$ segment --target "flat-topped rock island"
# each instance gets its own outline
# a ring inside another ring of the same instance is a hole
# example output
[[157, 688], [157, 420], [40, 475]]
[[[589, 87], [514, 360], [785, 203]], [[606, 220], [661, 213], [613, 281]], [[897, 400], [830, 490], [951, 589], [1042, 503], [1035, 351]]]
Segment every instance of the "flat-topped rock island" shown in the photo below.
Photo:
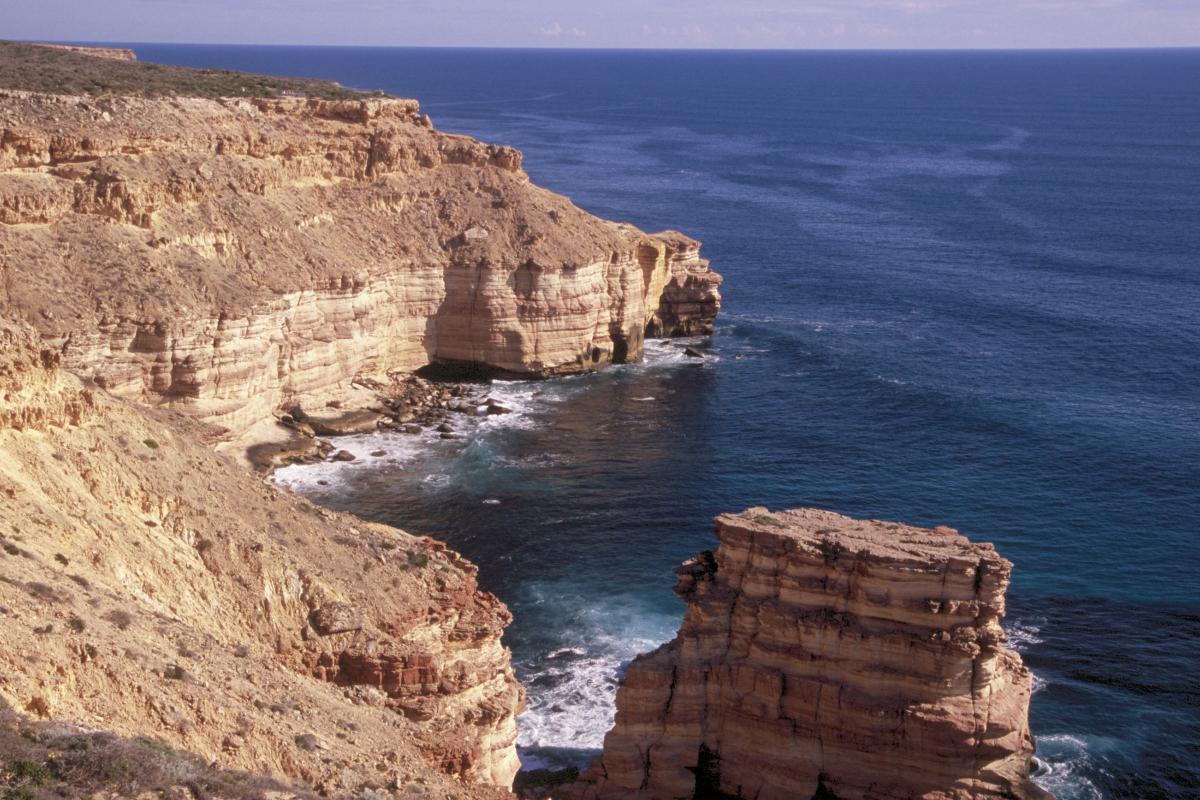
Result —
[[989, 544], [973, 543], [950, 528], [923, 529], [890, 522], [856, 520], [814, 508], [777, 512], [754, 508], [716, 518], [719, 547], [687, 562], [678, 570], [677, 594], [689, 604], [677, 638], [633, 662], [618, 693], [616, 725], [606, 738], [603, 755], [586, 774], [575, 796], [582, 798], [755, 798], [759, 800], [806, 798], [1046, 798], [1029, 779], [1033, 745], [1027, 720], [1032, 677], [1015, 652], [1005, 647], [1001, 623], [1012, 565]]

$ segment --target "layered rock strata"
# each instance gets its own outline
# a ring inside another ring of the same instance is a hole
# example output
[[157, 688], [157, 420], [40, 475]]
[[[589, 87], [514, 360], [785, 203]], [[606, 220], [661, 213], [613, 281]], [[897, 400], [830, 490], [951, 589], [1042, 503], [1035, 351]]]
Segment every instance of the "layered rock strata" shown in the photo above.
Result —
[[434, 541], [324, 510], [262, 481], [201, 443], [213, 430], [175, 412], [142, 408], [87, 386], [58, 367], [61, 350], [40, 343], [27, 327], [0, 321], [0, 707], [133, 737], [148, 737], [225, 768], [281, 777], [336, 797], [356, 796], [367, 788], [406, 797], [504, 797], [517, 769], [515, 719], [524, 701], [500, 635], [511, 617], [500, 601], [477, 587], [475, 567]]
[[618, 693], [616, 724], [605, 740], [603, 754], [575, 790], [584, 798], [755, 798], [761, 800], [808, 798], [985, 798], [1046, 796], [1028, 780], [1033, 747], [1027, 719], [1032, 677], [1015, 652], [1005, 648], [1001, 622], [1011, 567], [989, 544], [973, 543], [949, 528], [923, 529], [892, 523], [856, 520], [813, 508], [776, 513], [758, 508], [716, 519], [720, 546], [684, 564], [676, 591], [689, 605], [675, 640], [633, 662]]
[[590, 216], [560, 196], [530, 184], [517, 151], [435, 131], [415, 101], [386, 98], [343, 100], [264, 98], [228, 100], [65, 97], [0, 91], [0, 306], [36, 325], [70, 369], [119, 395], [177, 407], [240, 435], [287, 403], [337, 399], [360, 373], [415, 369], [433, 363], [476, 366], [523, 376], [551, 376], [639, 358], [644, 336], [709, 333], [719, 306], [719, 278], [700, 256], [698, 242], [673, 232], [654, 235]]

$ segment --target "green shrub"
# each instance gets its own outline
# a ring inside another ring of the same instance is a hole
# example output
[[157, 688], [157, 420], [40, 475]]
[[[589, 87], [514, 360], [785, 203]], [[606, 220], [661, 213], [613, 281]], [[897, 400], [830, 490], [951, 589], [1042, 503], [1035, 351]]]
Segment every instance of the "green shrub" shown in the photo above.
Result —
[[272, 97], [285, 90], [311, 97], [334, 99], [364, 98], [372, 95], [343, 87], [332, 81], [260, 75], [213, 69], [197, 69], [140, 62], [128, 62], [97, 58], [90, 55], [14, 42], [0, 41], [0, 88], [63, 94], [117, 94], [148, 97]]
[[177, 664], [173, 664], [163, 669], [163, 677], [172, 680], [177, 680], [182, 681], [187, 679], [189, 675], [183, 667]]
[[105, 615], [105, 619], [121, 630], [125, 630], [133, 623], [134, 619], [132, 615], [128, 612], [120, 609], [114, 609]]
[[60, 600], [59, 594], [49, 585], [39, 582], [31, 581], [24, 584], [25, 590], [36, 599], [47, 602], [54, 603]]
[[10, 783], [38, 786], [48, 783], [52, 778], [50, 770], [43, 764], [24, 759], [16, 759], [6, 764], [5, 773]]

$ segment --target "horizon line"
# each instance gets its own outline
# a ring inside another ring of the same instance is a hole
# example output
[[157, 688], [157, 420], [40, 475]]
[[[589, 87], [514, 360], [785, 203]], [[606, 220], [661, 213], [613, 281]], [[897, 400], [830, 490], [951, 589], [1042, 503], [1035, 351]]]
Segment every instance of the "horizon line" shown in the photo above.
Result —
[[828, 47], [763, 48], [745, 47], [670, 47], [649, 48], [629, 47], [595, 47], [581, 46], [571, 47], [532, 45], [425, 45], [397, 44], [383, 45], [361, 44], [264, 43], [242, 42], [146, 41], [119, 41], [44, 39], [0, 39], [0, 41], [29, 44], [54, 44], [133, 48], [139, 46], [248, 47], [354, 49], [488, 50], [575, 52], [660, 52], [817, 53], [905, 53], [928, 52], [958, 53], [985, 52], [999, 53], [1028, 52], [1081, 52], [1189, 50], [1200, 50], [1200, 45], [1122, 45], [1100, 46], [1024, 47]]

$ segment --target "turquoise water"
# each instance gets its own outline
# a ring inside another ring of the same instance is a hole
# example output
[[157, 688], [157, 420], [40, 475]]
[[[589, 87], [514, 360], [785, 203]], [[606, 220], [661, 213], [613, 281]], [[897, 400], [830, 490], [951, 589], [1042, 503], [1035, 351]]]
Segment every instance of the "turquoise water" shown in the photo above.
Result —
[[507, 638], [531, 697], [522, 725], [523, 757], [530, 763], [578, 761], [595, 751], [611, 719], [611, 699], [620, 663], [672, 636], [683, 609], [670, 593], [674, 565], [712, 543], [711, 516], [752, 505], [817, 505], [849, 514], [953, 526], [995, 545], [1016, 564], [1007, 629], [1039, 680], [1031, 714], [1039, 745], [1039, 780], [1064, 798], [1186, 797], [1200, 792], [1200, 589], [1197, 532], [1200, 516], [1200, 51], [965, 53], [665, 53], [188, 47], [140, 46], [143, 59], [325, 77], [420, 98], [439, 127], [519, 146], [531, 176], [598, 215], [695, 234], [726, 279], [726, 304], [703, 365], [682, 357], [678, 345], [653, 345], [646, 361], [593, 376], [492, 387], [522, 413], [463, 425], [461, 443], [392, 438], [347, 443], [365, 453], [382, 446], [390, 455], [364, 464], [285, 472], [281, 478], [328, 504], [445, 539], [481, 565], [483, 584], [509, 602], [517, 618]]

